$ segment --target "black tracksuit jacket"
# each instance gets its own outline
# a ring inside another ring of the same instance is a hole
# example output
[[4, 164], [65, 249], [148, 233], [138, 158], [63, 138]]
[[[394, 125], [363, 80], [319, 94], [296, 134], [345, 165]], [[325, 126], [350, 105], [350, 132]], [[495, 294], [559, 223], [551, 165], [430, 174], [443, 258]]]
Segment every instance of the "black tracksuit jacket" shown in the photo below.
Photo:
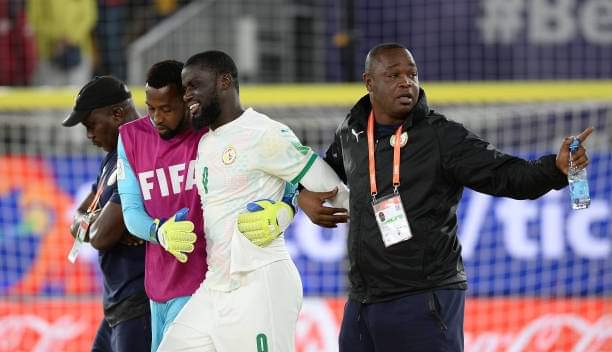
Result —
[[[467, 280], [461, 256], [461, 247], [457, 235], [457, 209], [464, 186], [485, 194], [522, 199], [536, 199], [552, 189], [560, 189], [567, 185], [567, 177], [555, 167], [555, 155], [548, 155], [532, 162], [502, 153], [458, 123], [451, 121], [429, 109], [424, 92], [421, 88], [418, 102], [403, 124], [403, 130], [408, 133], [408, 142], [401, 150], [400, 182], [399, 192], [413, 235], [412, 239], [385, 248], [372, 209], [369, 181], [367, 135], [367, 119], [372, 107], [368, 95], [358, 101], [336, 131], [334, 141], [326, 152], [325, 159], [350, 189], [350, 219], [348, 239], [350, 298], [363, 303], [372, 303], [386, 301], [436, 288], [467, 289]], [[392, 165], [393, 151], [387, 135], [375, 141], [376, 174], [379, 197], [392, 193]]]

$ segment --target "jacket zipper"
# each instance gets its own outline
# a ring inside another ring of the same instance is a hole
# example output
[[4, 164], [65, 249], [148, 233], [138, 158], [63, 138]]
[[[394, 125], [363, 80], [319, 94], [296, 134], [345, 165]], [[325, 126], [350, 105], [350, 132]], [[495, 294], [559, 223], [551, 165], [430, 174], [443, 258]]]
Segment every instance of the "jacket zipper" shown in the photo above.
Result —
[[[366, 281], [361, 272], [361, 270], [359, 270], [359, 275], [361, 279], [362, 283], [364, 287], [364, 293], [365, 291], [364, 297], [361, 298], [361, 304], [367, 304], [369, 301], [370, 295], [368, 286]], [[361, 254], [363, 245], [362, 244], [363, 239], [361, 237], [358, 242], [357, 251], [358, 249], [357, 258], [358, 258], [357, 262], [359, 267], [361, 266], [362, 258]], [[375, 142], [375, 155], [377, 154], [378, 150], [378, 139], [376, 139]]]
[[[361, 301], [362, 304], [367, 304], [370, 298], [370, 294], [368, 286], [366, 281], [360, 271], [361, 280], [362, 280], [364, 287], [365, 294]], [[377, 155], [379, 150], [379, 139], [376, 139], [374, 145], [375, 143], [375, 153], [373, 154]], [[360, 239], [359, 244], [359, 254], [358, 258], [362, 259], [361, 258], [362, 246], [362, 242]]]

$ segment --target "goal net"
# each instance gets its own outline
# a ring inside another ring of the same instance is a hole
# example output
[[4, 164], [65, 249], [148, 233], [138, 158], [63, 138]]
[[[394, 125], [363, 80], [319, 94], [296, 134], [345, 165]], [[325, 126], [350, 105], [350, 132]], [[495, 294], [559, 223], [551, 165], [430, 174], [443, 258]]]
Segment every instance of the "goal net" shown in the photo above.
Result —
[[[465, 92], [473, 86], [426, 84], [432, 108], [465, 125], [504, 152], [530, 158], [557, 152], [562, 138], [592, 126], [596, 130], [586, 144], [591, 161], [588, 171], [592, 202], [587, 210], [571, 211], [567, 189], [550, 192], [537, 201], [520, 201], [483, 195], [466, 189], [459, 208], [459, 231], [469, 283], [465, 322], [465, 351], [606, 351], [612, 349], [612, 222], [612, 101], [604, 99], [560, 99], [546, 87], [549, 99], [509, 101], [508, 87], [500, 88], [496, 99], [478, 102], [491, 87], [475, 95]], [[29, 350], [88, 351], [102, 313], [100, 295], [102, 283], [95, 250], [87, 247], [73, 266], [65, 259], [72, 241], [67, 229], [76, 206], [90, 189], [103, 154], [86, 140], [84, 127], [64, 128], [59, 124], [73, 103], [60, 92], [27, 91], [15, 93], [0, 104], [0, 280], [0, 351]], [[337, 351], [337, 338], [347, 290], [346, 227], [323, 229], [315, 226], [299, 211], [296, 219], [286, 234], [287, 244], [302, 276], [305, 298], [296, 336], [297, 351]], [[281, 87], [257, 87], [248, 85], [242, 88], [245, 103], [290, 126], [305, 144], [322, 153], [332, 140], [334, 132], [354, 101], [364, 92], [361, 86]], [[133, 91], [142, 113], [142, 90]], [[314, 95], [307, 93], [308, 88], [320, 92]], [[330, 96], [336, 97], [334, 103], [324, 99]], [[36, 103], [18, 105], [19, 100]], [[517, 89], [532, 89], [528, 84]], [[445, 94], [447, 87], [455, 94]]]
[[[305, 143], [321, 153], [327, 148], [339, 123], [364, 91], [360, 82], [366, 52], [379, 43], [397, 42], [409, 47], [416, 61], [431, 107], [462, 123], [502, 151], [529, 159], [557, 152], [562, 138], [592, 126], [596, 130], [586, 143], [591, 162], [587, 170], [592, 201], [588, 210], [571, 211], [567, 189], [550, 193], [532, 202], [486, 196], [466, 189], [458, 209], [460, 238], [469, 282], [465, 320], [465, 350], [471, 352], [612, 351], [612, 2], [608, 0], [189, 0], [79, 0], [0, 0], [0, 286], [0, 351], [89, 351], [102, 314], [101, 300], [102, 280], [96, 251], [87, 245], [73, 265], [66, 258], [73, 241], [67, 230], [76, 207], [90, 190], [103, 154], [86, 139], [84, 127], [64, 128], [59, 124], [72, 107], [78, 89], [90, 75], [113, 74], [129, 83], [140, 113], [145, 111], [143, 85], [148, 67], [166, 58], [184, 61], [197, 52], [215, 49], [226, 51], [235, 59], [239, 70], [242, 102], [289, 125]], [[305, 296], [296, 334], [297, 352], [335, 352], [347, 290], [346, 225], [332, 230], [315, 227], [300, 211], [286, 234], [288, 248], [301, 273]], [[51, 41], [59, 32], [81, 44], [75, 56], [75, 47]]]

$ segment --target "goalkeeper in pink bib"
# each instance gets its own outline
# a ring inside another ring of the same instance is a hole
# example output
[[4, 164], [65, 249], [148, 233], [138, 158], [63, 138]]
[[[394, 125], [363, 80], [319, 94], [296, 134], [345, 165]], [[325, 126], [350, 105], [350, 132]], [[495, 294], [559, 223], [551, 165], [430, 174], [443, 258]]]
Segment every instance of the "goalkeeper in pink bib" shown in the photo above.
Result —
[[[147, 241], [145, 263], [145, 288], [151, 304], [152, 351], [156, 351], [165, 331], [185, 304], [203, 281], [207, 269], [203, 214], [200, 208], [200, 198], [197, 192], [195, 169], [198, 142], [207, 129], [193, 130], [183, 98], [181, 71], [184, 64], [173, 60], [166, 60], [153, 65], [148, 72], [146, 86], [146, 102], [149, 115], [121, 126], [118, 144], [118, 184], [126, 226], [131, 233]], [[257, 212], [255, 218], [265, 214]]]

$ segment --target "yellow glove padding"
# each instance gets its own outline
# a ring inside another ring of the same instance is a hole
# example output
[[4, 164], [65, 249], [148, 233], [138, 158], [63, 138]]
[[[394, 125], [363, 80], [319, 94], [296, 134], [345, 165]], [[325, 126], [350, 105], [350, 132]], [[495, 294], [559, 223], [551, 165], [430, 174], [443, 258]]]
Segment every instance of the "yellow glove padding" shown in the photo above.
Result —
[[291, 206], [281, 201], [261, 200], [247, 204], [247, 212], [239, 214], [238, 219], [238, 228], [241, 233], [254, 244], [260, 247], [266, 246], [284, 232], [291, 222], [294, 216], [294, 212]]
[[184, 263], [188, 260], [186, 253], [191, 253], [194, 249], [194, 244], [197, 238], [194, 232], [194, 223], [185, 219], [188, 212], [188, 208], [183, 208], [168, 220], [159, 225], [160, 221], [158, 218], [155, 221], [158, 228], [156, 233], [158, 243], [167, 251], [175, 257], [179, 262]]

